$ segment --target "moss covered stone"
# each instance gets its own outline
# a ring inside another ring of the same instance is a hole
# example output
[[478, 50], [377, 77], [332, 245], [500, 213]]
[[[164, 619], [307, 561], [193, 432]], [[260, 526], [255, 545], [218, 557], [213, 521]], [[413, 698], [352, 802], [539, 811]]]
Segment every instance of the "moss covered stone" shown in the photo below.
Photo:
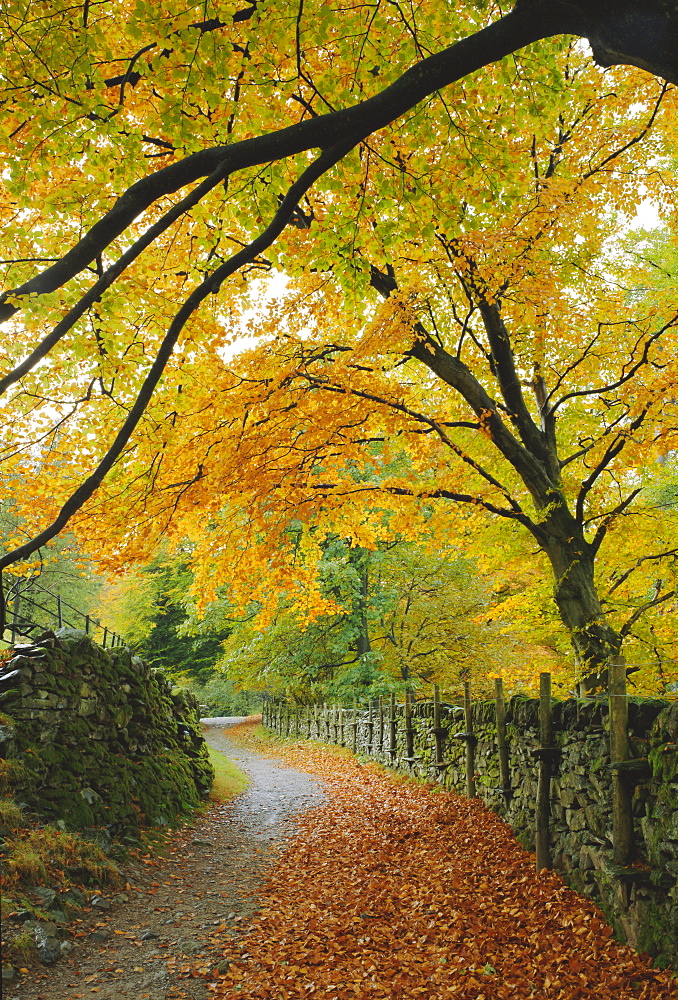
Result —
[[199, 723], [198, 706], [190, 693], [174, 692], [162, 671], [153, 670], [126, 649], [102, 650], [84, 633], [68, 634], [44, 642], [33, 657], [25, 654], [8, 661], [0, 677], [13, 675], [22, 683], [13, 683], [11, 676], [4, 690], [3, 708], [13, 719], [11, 756], [23, 764], [14, 783], [17, 793], [43, 820], [60, 821], [70, 830], [104, 826], [114, 835], [137, 831], [139, 827], [167, 823], [208, 796], [214, 776]]

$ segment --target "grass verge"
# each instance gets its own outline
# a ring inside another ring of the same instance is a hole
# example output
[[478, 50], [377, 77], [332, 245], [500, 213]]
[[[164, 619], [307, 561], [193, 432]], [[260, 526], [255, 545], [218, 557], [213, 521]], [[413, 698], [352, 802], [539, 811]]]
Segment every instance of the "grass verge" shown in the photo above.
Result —
[[249, 778], [231, 761], [225, 755], [211, 747], [208, 747], [209, 757], [215, 772], [215, 777], [210, 796], [213, 801], [228, 801], [244, 791], [249, 784]]

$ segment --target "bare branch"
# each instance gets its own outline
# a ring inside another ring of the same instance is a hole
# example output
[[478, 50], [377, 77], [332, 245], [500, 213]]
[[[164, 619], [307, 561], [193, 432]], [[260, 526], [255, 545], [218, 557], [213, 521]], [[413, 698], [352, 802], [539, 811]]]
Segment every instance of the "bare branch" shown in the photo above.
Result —
[[676, 592], [674, 589], [659, 597], [659, 596], [637, 608], [624, 625], [619, 629], [619, 634], [622, 640], [629, 634], [630, 630], [635, 623], [646, 611], [663, 603], [675, 596]]
[[640, 558], [616, 580], [608, 590], [607, 595], [609, 597], [628, 579], [630, 575], [644, 563], [650, 561], [657, 561], [674, 556], [678, 556], [678, 548], [673, 548], [660, 553], [653, 554], [644, 556]]

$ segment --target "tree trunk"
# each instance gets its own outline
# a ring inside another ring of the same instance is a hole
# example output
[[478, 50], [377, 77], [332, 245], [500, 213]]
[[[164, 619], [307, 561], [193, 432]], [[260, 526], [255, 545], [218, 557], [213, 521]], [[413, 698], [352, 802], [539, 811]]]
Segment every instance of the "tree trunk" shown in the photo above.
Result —
[[546, 521], [539, 526], [545, 531], [542, 546], [550, 561], [554, 576], [554, 599], [563, 623], [569, 631], [579, 678], [579, 693], [588, 695], [607, 689], [607, 663], [610, 657], [618, 655], [622, 638], [608, 623], [602, 609], [596, 588], [594, 568], [595, 550], [584, 538], [581, 526], [572, 515], [563, 500], [562, 506], [557, 506], [549, 511]]

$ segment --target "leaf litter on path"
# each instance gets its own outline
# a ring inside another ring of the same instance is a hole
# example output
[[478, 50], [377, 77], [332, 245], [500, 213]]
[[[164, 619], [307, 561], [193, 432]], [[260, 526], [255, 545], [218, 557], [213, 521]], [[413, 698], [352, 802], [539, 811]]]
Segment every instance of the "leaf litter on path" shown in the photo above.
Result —
[[[430, 1000], [495, 1000], [531, 998], [538, 1000], [667, 1000], [678, 997], [677, 981], [667, 972], [653, 969], [649, 959], [612, 940], [612, 931], [597, 906], [568, 888], [557, 873], [534, 871], [534, 858], [518, 844], [508, 826], [478, 801], [392, 777], [318, 744], [276, 745], [275, 753], [291, 766], [325, 779], [330, 789], [327, 803], [300, 816], [298, 833], [278, 861], [260, 896], [261, 907], [249, 933], [223, 950], [231, 965], [207, 984], [216, 1000], [299, 1000], [315, 996], [335, 1000], [359, 997], [392, 1000], [426, 997]], [[241, 727], [239, 735], [252, 745], [251, 729]]]

